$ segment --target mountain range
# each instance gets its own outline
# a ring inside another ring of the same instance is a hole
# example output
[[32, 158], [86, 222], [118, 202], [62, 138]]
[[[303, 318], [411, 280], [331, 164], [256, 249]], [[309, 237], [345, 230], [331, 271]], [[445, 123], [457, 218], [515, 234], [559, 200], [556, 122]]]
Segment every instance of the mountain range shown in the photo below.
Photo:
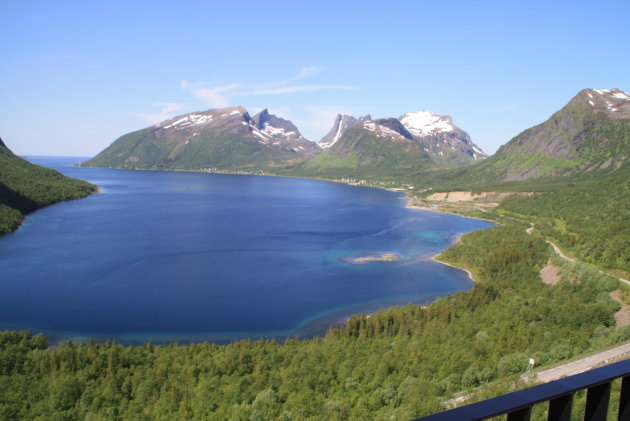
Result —
[[426, 111], [405, 114], [399, 118], [372, 119], [370, 115], [357, 118], [338, 114], [329, 133], [318, 143], [305, 139], [294, 124], [270, 113], [266, 109], [253, 117], [241, 106], [184, 114], [164, 121], [150, 127], [124, 135], [95, 157], [81, 164], [87, 166], [138, 169], [274, 172], [326, 177], [330, 174], [337, 176], [399, 176], [427, 169], [448, 168], [469, 164], [486, 157], [479, 147], [473, 144], [468, 134], [454, 125], [451, 118]]
[[330, 131], [317, 143], [304, 138], [294, 124], [264, 110], [252, 118], [242, 106], [184, 114], [121, 137], [99, 154], [81, 165], [115, 168], [197, 170], [229, 172], [244, 171], [332, 179], [348, 177], [369, 179], [420, 180], [420, 184], [439, 186], [454, 186], [521, 181], [556, 176], [608, 173], [615, 171], [627, 162], [630, 149], [630, 95], [618, 89], [584, 89], [547, 120], [522, 132], [499, 149], [496, 154], [489, 158], [471, 139], [467, 133], [455, 125], [451, 117], [424, 111], [411, 112], [396, 118], [392, 117], [373, 119], [369, 114], [361, 117], [338, 114]]

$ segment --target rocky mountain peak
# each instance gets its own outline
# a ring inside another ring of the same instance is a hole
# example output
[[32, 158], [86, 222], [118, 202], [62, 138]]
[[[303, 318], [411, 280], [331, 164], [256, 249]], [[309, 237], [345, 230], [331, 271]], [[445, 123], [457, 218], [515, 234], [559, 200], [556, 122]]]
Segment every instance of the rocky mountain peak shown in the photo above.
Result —
[[260, 112], [253, 117], [252, 119], [257, 128], [261, 129], [264, 128], [264, 124], [270, 119], [270, 115], [268, 109], [266, 108]]
[[322, 148], [328, 148], [335, 144], [340, 137], [349, 129], [353, 127], [360, 122], [372, 120], [370, 114], [356, 118], [354, 116], [337, 114], [331, 130], [320, 140], [319, 145]]
[[595, 111], [604, 113], [609, 117], [615, 119], [623, 119], [630, 118], [630, 95], [622, 90], [616, 88], [614, 89], [583, 89], [569, 104], [570, 106], [578, 104], [587, 105]]
[[269, 113], [268, 109], [265, 109], [251, 118], [255, 128], [272, 136], [278, 136], [290, 138], [303, 138], [296, 126], [290, 121]]

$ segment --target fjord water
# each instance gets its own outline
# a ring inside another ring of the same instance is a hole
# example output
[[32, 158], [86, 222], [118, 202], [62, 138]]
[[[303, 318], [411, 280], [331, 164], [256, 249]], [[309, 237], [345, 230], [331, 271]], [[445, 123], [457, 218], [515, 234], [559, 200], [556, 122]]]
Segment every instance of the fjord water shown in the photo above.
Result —
[[[61, 203], [40, 210], [29, 216], [19, 230], [0, 239], [0, 328], [28, 328], [64, 338], [109, 337], [126, 343], [146, 341], [217, 341], [291, 335], [312, 336], [358, 312], [371, 312], [393, 305], [425, 302], [472, 286], [465, 272], [431, 261], [430, 257], [450, 246], [460, 234], [492, 225], [488, 222], [444, 214], [406, 209], [403, 195], [387, 191], [312, 180], [273, 177], [176, 172], [136, 171], [72, 167], [77, 158], [33, 158], [29, 161], [99, 185], [101, 192], [85, 199]], [[399, 261], [353, 264], [349, 258], [396, 252]]]

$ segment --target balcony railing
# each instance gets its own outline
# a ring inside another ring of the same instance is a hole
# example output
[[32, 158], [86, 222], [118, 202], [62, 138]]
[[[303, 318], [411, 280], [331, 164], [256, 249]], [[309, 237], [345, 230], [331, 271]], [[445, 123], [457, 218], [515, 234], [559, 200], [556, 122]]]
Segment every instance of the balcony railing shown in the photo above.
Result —
[[584, 419], [589, 421], [606, 420], [609, 407], [612, 381], [618, 378], [622, 378], [618, 417], [618, 421], [630, 421], [630, 360], [626, 360], [554, 381], [443, 412], [414, 420], [415, 421], [463, 421], [484, 420], [497, 416], [507, 414], [507, 421], [530, 421], [533, 405], [549, 401], [548, 421], [570, 421], [572, 413], [574, 394], [578, 391], [588, 389], [587, 394]]

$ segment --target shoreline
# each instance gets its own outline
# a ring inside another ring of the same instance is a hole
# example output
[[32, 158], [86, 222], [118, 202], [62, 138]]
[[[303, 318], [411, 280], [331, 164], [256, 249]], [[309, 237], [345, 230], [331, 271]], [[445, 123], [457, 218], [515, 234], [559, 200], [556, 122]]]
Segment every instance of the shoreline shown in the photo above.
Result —
[[[471, 271], [467, 269], [455, 266], [455, 265], [438, 260], [439, 256], [443, 253], [440, 253], [430, 258], [430, 260], [459, 270], [466, 272], [469, 278], [473, 283], [473, 284], [477, 284], [477, 281], [475, 280]], [[456, 243], [452, 244], [455, 245]]]
[[443, 214], [447, 214], [461, 217], [481, 220], [494, 223], [494, 224], [498, 224], [498, 222], [493, 220], [478, 217], [474, 216], [465, 215], [453, 212], [446, 211], [440, 208], [432, 208], [418, 205], [411, 203], [413, 199], [412, 200], [407, 194], [405, 200], [407, 200], [405, 207], [411, 210], [420, 210], [439, 213]]
[[15, 226], [10, 228], [6, 231], [0, 232], [0, 238], [13, 233], [23, 226], [28, 217], [33, 213], [48, 207], [51, 206], [62, 203], [77, 200], [81, 200], [94, 195], [102, 193], [101, 187], [94, 185], [96, 187], [95, 191], [87, 195], [80, 197], [76, 198], [64, 199], [39, 207], [26, 214], [21, 214], [21, 217], [19, 221]]

